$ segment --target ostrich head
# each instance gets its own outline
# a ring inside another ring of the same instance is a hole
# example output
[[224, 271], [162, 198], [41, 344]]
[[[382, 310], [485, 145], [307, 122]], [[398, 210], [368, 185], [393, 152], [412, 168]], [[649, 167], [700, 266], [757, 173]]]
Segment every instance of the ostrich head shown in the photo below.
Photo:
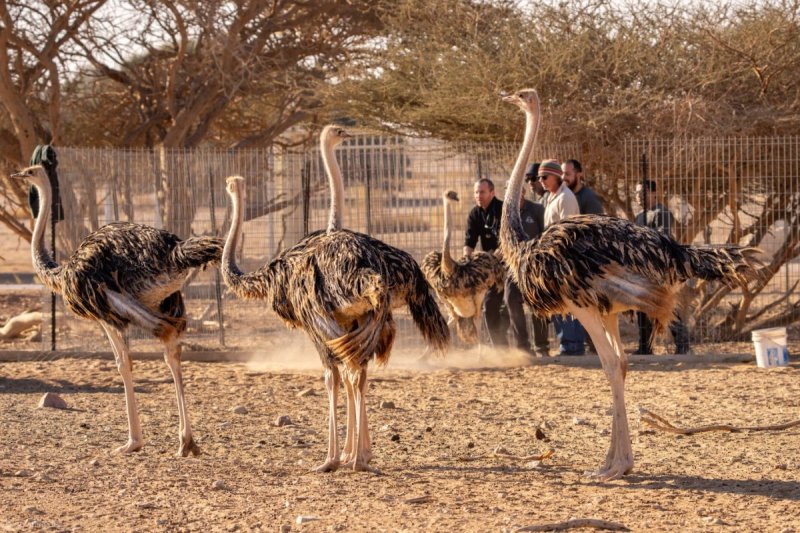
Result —
[[346, 139], [353, 137], [345, 129], [335, 124], [331, 124], [324, 127], [321, 133], [321, 140], [324, 145], [332, 146], [336, 146]]
[[506, 102], [515, 104], [523, 110], [535, 111], [539, 105], [539, 97], [537, 91], [534, 89], [520, 89], [511, 94], [506, 95], [502, 95], [502, 99]]
[[452, 191], [448, 191], [443, 195], [443, 199], [448, 202], [459, 202], [459, 198], [456, 192], [451, 190]]
[[28, 167], [10, 176], [11, 178], [27, 180], [32, 185], [39, 187], [49, 186], [49, 182], [47, 174], [44, 168], [40, 165], [37, 165]]
[[245, 188], [244, 185], [244, 178], [240, 176], [231, 176], [226, 179], [226, 189], [229, 195], [236, 197], [240, 197], [243, 196]]

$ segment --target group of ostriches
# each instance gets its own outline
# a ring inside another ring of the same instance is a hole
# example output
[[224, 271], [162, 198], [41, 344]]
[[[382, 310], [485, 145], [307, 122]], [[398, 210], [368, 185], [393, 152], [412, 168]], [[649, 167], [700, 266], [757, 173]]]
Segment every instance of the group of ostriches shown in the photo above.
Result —
[[[345, 188], [333, 149], [349, 135], [339, 126], [327, 126], [321, 133], [321, 151], [331, 190], [329, 227], [310, 234], [255, 272], [243, 273], [233, 260], [242, 228], [245, 197], [244, 178], [228, 177], [226, 185], [233, 209], [228, 238], [196, 237], [183, 240], [168, 232], [133, 223], [112, 223], [89, 235], [64, 264], [55, 264], [42, 243], [50, 202], [50, 183], [42, 167], [31, 167], [13, 176], [26, 179], [39, 190], [41, 208], [32, 235], [32, 259], [35, 270], [46, 287], [62, 296], [66, 306], [80, 316], [99, 322], [108, 335], [124, 385], [129, 429], [129, 440], [116, 451], [133, 453], [144, 445], [133, 388], [132, 361], [123, 334], [130, 323], [150, 331], [165, 345], [165, 357], [175, 383], [179, 416], [179, 455], [199, 454], [192, 432], [183, 393], [180, 338], [186, 327], [181, 287], [192, 269], [220, 263], [225, 284], [239, 297], [264, 300], [289, 327], [303, 329], [316, 347], [325, 370], [325, 382], [329, 403], [329, 444], [326, 459], [316, 470], [333, 471], [343, 463], [357, 470], [374, 470], [368, 465], [372, 456], [366, 413], [367, 365], [373, 359], [382, 364], [388, 361], [396, 333], [392, 310], [405, 304], [430, 349], [443, 353], [450, 340], [449, 329], [431, 293], [433, 288], [447, 309], [462, 340], [474, 340], [482, 296], [492, 285], [498, 286], [507, 272], [517, 282], [528, 306], [540, 316], [570, 312], [587, 328], [611, 386], [613, 405], [611, 443], [605, 461], [595, 475], [606, 480], [621, 477], [633, 467], [633, 460], [624, 400], [626, 360], [618, 330], [618, 313], [633, 309], [648, 314], [659, 332], [672, 320], [677, 292], [683, 282], [693, 276], [730, 284], [745, 284], [756, 275], [752, 248], [704, 249], [680, 244], [658, 232], [611, 216], [578, 216], [550, 226], [539, 238], [523, 242], [519, 210], [523, 171], [536, 139], [540, 117], [537, 91], [526, 88], [503, 99], [520, 107], [527, 117], [524, 140], [508, 183], [501, 225], [500, 246], [505, 267], [500, 268], [494, 256], [476, 254], [470, 259], [453, 260], [448, 249], [452, 218], [449, 209], [458, 196], [452, 192], [445, 193], [445, 235], [442, 253], [430, 253], [422, 264], [426, 274], [409, 254], [372, 237], [341, 227]], [[340, 380], [345, 385], [347, 412], [346, 439], [340, 451], [337, 438], [337, 403]]]

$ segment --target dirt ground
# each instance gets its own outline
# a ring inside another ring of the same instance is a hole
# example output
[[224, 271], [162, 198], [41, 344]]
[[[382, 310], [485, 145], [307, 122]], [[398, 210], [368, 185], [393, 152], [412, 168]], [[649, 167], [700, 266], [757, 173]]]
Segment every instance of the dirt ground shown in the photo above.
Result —
[[[755, 367], [750, 343], [722, 345], [714, 356], [635, 358], [629, 371], [626, 392], [636, 464], [632, 473], [620, 481], [600, 482], [583, 475], [600, 465], [610, 440], [610, 391], [595, 356], [552, 358], [529, 364], [512, 354], [457, 352], [438, 362], [415, 363], [416, 353], [396, 351], [387, 368], [372, 369], [367, 400], [374, 455], [372, 463], [383, 475], [342, 470], [324, 475], [308, 471], [323, 461], [327, 446], [327, 402], [319, 361], [308, 343], [290, 336], [283, 347], [254, 355], [250, 362], [185, 362], [186, 394], [195, 436], [203, 452], [199, 457], [176, 458], [178, 421], [173, 386], [165, 363], [155, 360], [135, 360], [134, 378], [146, 445], [139, 453], [123, 456], [110, 453], [128, 438], [121, 380], [112, 359], [87, 357], [0, 363], [0, 531], [503, 531], [582, 518], [611, 521], [635, 531], [707, 530], [800, 532], [800, 427], [770, 432], [713, 432], [681, 437], [651, 429], [639, 420], [638, 407], [644, 407], [684, 427], [727, 422], [739, 426], [775, 424], [797, 419], [800, 413], [800, 365], [794, 357], [789, 367], [765, 370]], [[57, 392], [70, 406], [65, 410], [36, 407], [44, 392]], [[540, 462], [517, 457], [542, 454], [552, 448], [553, 456]], [[292, 425], [276, 426], [277, 417], [289, 416]], [[499, 447], [516, 457], [491, 455]], [[789, 352], [796, 355], [800, 346], [793, 341]]]

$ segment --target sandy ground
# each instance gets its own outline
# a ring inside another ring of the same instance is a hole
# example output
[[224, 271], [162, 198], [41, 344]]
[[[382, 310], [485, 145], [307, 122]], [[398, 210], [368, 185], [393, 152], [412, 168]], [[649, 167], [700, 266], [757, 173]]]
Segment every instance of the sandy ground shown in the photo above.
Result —
[[[326, 475], [308, 472], [323, 460], [327, 445], [327, 402], [317, 355], [301, 347], [258, 354], [249, 363], [184, 363], [188, 406], [202, 456], [177, 458], [177, 417], [173, 385], [163, 361], [135, 361], [136, 390], [146, 443], [139, 453], [123, 456], [110, 452], [127, 440], [127, 425], [121, 381], [112, 360], [94, 357], [0, 363], [0, 531], [512, 531], [520, 527], [584, 518], [608, 520], [636, 530], [800, 531], [800, 427], [772, 432], [715, 432], [683, 437], [652, 430], [638, 420], [639, 405], [686, 427], [725, 422], [737, 425], [775, 424], [797, 419], [800, 412], [800, 363], [779, 369], [757, 369], [747, 344], [730, 344], [728, 356], [639, 358], [633, 362], [628, 376], [627, 399], [636, 467], [623, 481], [598, 482], [583, 475], [600, 465], [610, 438], [610, 391], [595, 357], [554, 358], [527, 364], [511, 354], [452, 353], [442, 361], [417, 365], [414, 353], [395, 352], [387, 368], [372, 370], [368, 398], [375, 465], [383, 475], [340, 470]], [[55, 392], [68, 402], [69, 410], [36, 407], [44, 392]], [[491, 454], [499, 446], [516, 456], [556, 452], [541, 462]], [[277, 417], [289, 416], [292, 425], [275, 426]]]

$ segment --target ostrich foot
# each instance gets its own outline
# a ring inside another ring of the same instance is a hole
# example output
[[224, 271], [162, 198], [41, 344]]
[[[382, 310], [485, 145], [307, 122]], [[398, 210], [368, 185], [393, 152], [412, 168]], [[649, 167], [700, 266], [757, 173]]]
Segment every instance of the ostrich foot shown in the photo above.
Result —
[[633, 467], [633, 460], [618, 460], [606, 464], [595, 472], [589, 472], [587, 476], [602, 481], [608, 481], [620, 479], [631, 471]]
[[194, 440], [191, 436], [188, 441], [182, 441], [176, 456], [187, 457], [190, 453], [194, 456], [197, 456], [201, 454], [201, 450]]
[[339, 467], [340, 463], [339, 459], [333, 458], [335, 459], [329, 459], [319, 466], [313, 469], [312, 471], [317, 472], [332, 472], [336, 471]]
[[140, 440], [129, 439], [126, 444], [115, 449], [114, 453], [122, 454], [126, 454], [138, 451], [142, 448], [143, 442]]
[[[342, 466], [349, 468], [353, 467], [356, 459], [356, 455], [354, 451], [353, 453], [345, 454], [343, 453], [340, 458]], [[364, 452], [364, 462], [368, 464], [372, 460], [373, 456], [371, 452]]]
[[369, 472], [378, 475], [382, 475], [382, 472], [378, 469], [374, 467], [369, 466], [369, 464], [365, 461], [359, 461], [355, 460], [357, 461], [353, 461], [352, 466], [353, 471], [358, 472]]

